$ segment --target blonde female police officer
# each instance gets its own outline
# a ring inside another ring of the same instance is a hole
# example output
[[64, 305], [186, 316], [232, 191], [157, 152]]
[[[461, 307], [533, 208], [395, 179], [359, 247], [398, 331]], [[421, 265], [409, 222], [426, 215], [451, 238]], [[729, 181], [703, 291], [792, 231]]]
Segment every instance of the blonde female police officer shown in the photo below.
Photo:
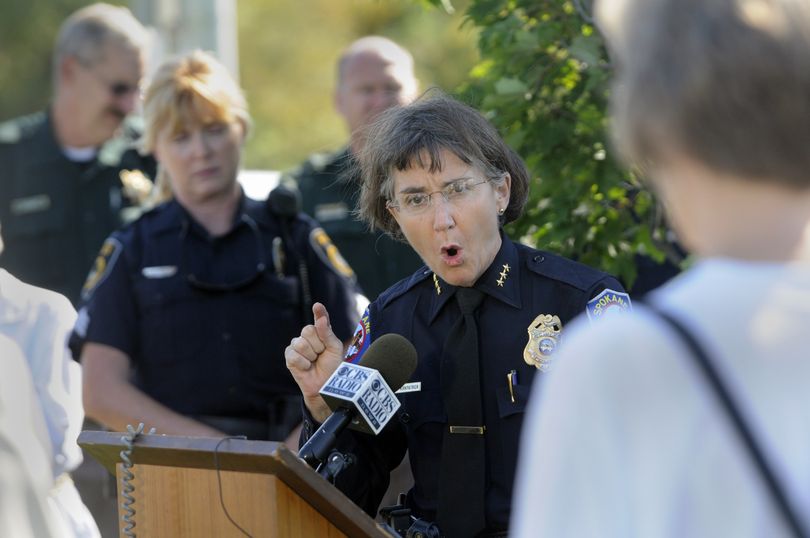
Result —
[[350, 269], [341, 265], [339, 254], [309, 217], [275, 215], [266, 204], [245, 197], [236, 179], [249, 119], [243, 94], [223, 66], [207, 53], [194, 52], [162, 65], [146, 93], [144, 107], [146, 124], [145, 149], [153, 152], [159, 162], [158, 183], [170, 187], [171, 198], [107, 240], [83, 290], [83, 301], [73, 339], [74, 355], [79, 349], [84, 372], [84, 402], [88, 415], [117, 431], [140, 421], [162, 433], [196, 435], [244, 434], [251, 438], [281, 440], [300, 422], [300, 397], [282, 359], [283, 347], [305, 322], [301, 310], [302, 287], [297, 266], [302, 259], [308, 267], [311, 297], [329, 304], [337, 334], [347, 339], [357, 319]]
[[[384, 112], [369, 134], [367, 146], [360, 156], [363, 178], [360, 211], [367, 223], [406, 240], [426, 263], [420, 270], [381, 294], [368, 308], [348, 353], [348, 360], [357, 361], [374, 340], [385, 333], [399, 333], [415, 344], [419, 364], [411, 379], [410, 392], [400, 394], [402, 405], [399, 414], [378, 437], [344, 432], [340, 447], [357, 455], [357, 464], [338, 476], [337, 485], [370, 513], [374, 513], [388, 480], [388, 473], [408, 451], [415, 481], [406, 502], [416, 517], [436, 522], [446, 537], [504, 535], [508, 526], [518, 444], [524, 410], [533, 378], [551, 366], [569, 319], [589, 309], [594, 317], [629, 307], [629, 299], [616, 280], [609, 275], [552, 254], [514, 243], [503, 232], [501, 225], [518, 217], [525, 206], [529, 178], [524, 164], [477, 111], [449, 98], [437, 96]], [[326, 307], [315, 305], [315, 324], [307, 326], [286, 350], [287, 364], [302, 390], [308, 414], [304, 427], [305, 439], [329, 413], [317, 390], [344, 358], [340, 339], [333, 335]], [[470, 319], [477, 325], [477, 337], [468, 331], [463, 339], [453, 337], [471, 328]], [[474, 313], [462, 316], [462, 305]]]

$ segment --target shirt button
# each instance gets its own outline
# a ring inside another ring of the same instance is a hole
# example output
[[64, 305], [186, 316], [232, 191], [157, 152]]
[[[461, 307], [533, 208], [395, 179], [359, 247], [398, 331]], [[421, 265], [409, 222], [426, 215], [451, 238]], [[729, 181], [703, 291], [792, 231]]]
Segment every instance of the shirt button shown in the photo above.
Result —
[[237, 390], [235, 386], [232, 386], [228, 388], [228, 393], [232, 395], [236, 394]]
[[403, 412], [402, 414], [401, 412], [400, 419], [401, 423], [406, 424], [410, 423], [411, 417], [407, 412]]
[[227, 342], [231, 340], [231, 333], [227, 332], [223, 332], [222, 335], [222, 340], [225, 342]]

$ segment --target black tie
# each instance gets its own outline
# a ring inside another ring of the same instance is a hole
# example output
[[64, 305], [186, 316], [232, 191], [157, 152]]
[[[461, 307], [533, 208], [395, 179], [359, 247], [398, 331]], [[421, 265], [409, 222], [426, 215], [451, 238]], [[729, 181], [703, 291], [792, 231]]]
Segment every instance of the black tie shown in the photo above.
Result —
[[446, 340], [441, 370], [442, 388], [448, 423], [443, 439], [439, 488], [438, 523], [443, 534], [449, 538], [472, 537], [485, 529], [485, 442], [479, 371], [478, 329], [475, 317], [475, 311], [484, 299], [484, 293], [473, 288], [458, 288], [455, 293], [462, 315], [454, 324]]

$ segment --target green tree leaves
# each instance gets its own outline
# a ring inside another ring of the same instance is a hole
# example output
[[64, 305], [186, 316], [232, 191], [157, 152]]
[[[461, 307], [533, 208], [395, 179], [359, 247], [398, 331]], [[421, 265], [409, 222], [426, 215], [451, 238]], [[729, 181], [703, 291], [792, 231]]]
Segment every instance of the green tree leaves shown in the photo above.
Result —
[[479, 47], [482, 61], [472, 69], [470, 82], [461, 88], [461, 97], [483, 111], [498, 128], [509, 144], [526, 160], [533, 177], [527, 211], [524, 217], [510, 225], [510, 234], [538, 247], [559, 253], [620, 276], [628, 284], [636, 277], [634, 257], [638, 252], [663, 261], [663, 254], [656, 246], [653, 222], [655, 205], [650, 194], [642, 188], [634, 175], [626, 171], [617, 163], [609, 142], [606, 115], [610, 66], [602, 38], [573, 2], [554, 0], [473, 0], [466, 12], [467, 22], [480, 28]]

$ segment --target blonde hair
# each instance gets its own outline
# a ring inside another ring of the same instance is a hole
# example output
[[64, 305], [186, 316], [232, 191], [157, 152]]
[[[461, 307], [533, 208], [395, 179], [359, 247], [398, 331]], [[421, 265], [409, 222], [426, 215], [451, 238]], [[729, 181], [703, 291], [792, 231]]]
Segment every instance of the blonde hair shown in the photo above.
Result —
[[[188, 54], [167, 61], [159, 67], [146, 91], [143, 105], [145, 128], [141, 143], [142, 153], [153, 153], [156, 147], [158, 134], [167, 127], [173, 132], [178, 132], [191, 123], [232, 123], [237, 120], [242, 126], [246, 136], [251, 123], [245, 98], [241, 89], [224, 66], [211, 55], [198, 49]], [[171, 187], [165, 172], [159, 167], [151, 203], [156, 204], [171, 198]]]

